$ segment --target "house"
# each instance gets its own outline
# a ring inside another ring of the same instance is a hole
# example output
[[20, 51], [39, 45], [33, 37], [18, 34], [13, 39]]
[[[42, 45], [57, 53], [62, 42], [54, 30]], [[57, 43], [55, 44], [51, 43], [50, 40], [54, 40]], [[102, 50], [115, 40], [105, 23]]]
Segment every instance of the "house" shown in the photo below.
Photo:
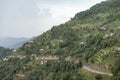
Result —
[[111, 34], [105, 34], [107, 35], [103, 36], [103, 39], [105, 39], [113, 36], [114, 33], [109, 33]]
[[22, 59], [26, 57], [26, 56], [17, 55], [16, 58]]
[[42, 53], [44, 52], [44, 49], [39, 49], [39, 52]]
[[67, 61], [71, 61], [71, 56], [68, 56], [64, 59]]
[[3, 61], [8, 61], [8, 58], [4, 58]]
[[38, 56], [35, 54], [33, 54], [30, 56], [36, 58]]
[[14, 48], [13, 52], [17, 52], [16, 48], [15, 50]]
[[99, 30], [106, 30], [106, 28], [104, 27], [100, 27]]
[[29, 43], [33, 43], [33, 41], [29, 41]]
[[80, 42], [81, 45], [85, 43], [84, 42]]
[[118, 47], [113, 50], [116, 52], [120, 52], [120, 47]]
[[41, 65], [47, 63], [47, 60], [43, 60], [39, 63], [41, 63]]
[[44, 51], [44, 49], [39, 49], [40, 51]]
[[16, 76], [20, 77], [24, 77], [26, 76], [22, 74], [18, 74]]

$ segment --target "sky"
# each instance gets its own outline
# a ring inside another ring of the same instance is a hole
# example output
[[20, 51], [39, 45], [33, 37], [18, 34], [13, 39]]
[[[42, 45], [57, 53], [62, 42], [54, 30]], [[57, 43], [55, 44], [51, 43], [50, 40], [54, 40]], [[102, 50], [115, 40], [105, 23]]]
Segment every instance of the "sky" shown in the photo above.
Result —
[[69, 20], [70, 20], [70, 18], [74, 17], [76, 13], [83, 11], [89, 8], [97, 3], [99, 3], [105, 0], [0, 0], [0, 37], [25, 37], [29, 38], [30, 37], [37, 36], [48, 30], [52, 28], [52, 26], [58, 25], [62, 23], [64, 23]]

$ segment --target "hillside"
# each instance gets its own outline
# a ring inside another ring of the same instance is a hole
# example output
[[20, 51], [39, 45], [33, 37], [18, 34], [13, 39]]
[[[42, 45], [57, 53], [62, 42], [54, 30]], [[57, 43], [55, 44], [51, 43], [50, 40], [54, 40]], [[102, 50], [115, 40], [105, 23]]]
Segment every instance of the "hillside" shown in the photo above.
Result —
[[[10, 56], [7, 57], [8, 60], [0, 63], [0, 79], [3, 80], [114, 80], [120, 80], [120, 62], [119, 64], [120, 58], [120, 1], [118, 0], [109, 0], [105, 1], [95, 5], [89, 9], [85, 11], [76, 14], [74, 18], [67, 22], [58, 26], [53, 26], [53, 28], [39, 36], [32, 41], [26, 43], [16, 51]], [[98, 74], [87, 71], [84, 67], [84, 64], [89, 65], [86, 67], [88, 67], [95, 70], [99, 73], [98, 71], [113, 74], [113, 76], [106, 75], [102, 74]], [[7, 70], [6, 72], [3, 70]]]
[[7, 49], [3, 47], [0, 47], [0, 62], [1, 60], [2, 59], [11, 54], [12, 52], [12, 50], [11, 49]]

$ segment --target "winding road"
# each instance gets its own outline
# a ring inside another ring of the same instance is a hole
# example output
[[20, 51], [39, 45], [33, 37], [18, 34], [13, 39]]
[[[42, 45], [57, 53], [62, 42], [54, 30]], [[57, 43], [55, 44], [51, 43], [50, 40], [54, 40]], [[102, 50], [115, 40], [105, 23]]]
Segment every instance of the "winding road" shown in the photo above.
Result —
[[113, 74], [111, 73], [100, 71], [90, 68], [89, 66], [83, 65], [83, 67], [84, 69], [94, 73], [107, 75], [109, 76], [113, 76]]

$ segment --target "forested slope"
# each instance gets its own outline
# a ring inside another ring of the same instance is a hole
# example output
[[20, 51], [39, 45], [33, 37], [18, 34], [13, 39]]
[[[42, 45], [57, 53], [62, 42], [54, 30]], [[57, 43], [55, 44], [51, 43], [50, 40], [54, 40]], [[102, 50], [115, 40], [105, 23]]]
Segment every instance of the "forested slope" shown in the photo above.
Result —
[[[8, 61], [2, 62], [0, 64], [0, 70], [1, 68], [0, 75], [0, 79], [3, 80], [56, 80], [113, 80], [113, 77], [115, 80], [119, 80], [120, 71], [118, 71], [120, 67], [119, 63], [120, 55], [120, 1], [118, 0], [107, 0], [96, 5], [85, 11], [76, 14], [74, 18], [67, 22], [58, 26], [53, 26], [53, 28], [39, 36], [32, 41], [25, 43], [21, 48], [17, 49], [17, 52], [12, 53], [12, 57], [8, 57]], [[95, 66], [95, 68], [99, 68], [104, 70], [105, 71], [112, 72], [114, 77], [102, 75], [96, 75], [98, 74], [90, 75], [94, 73], [90, 73], [88, 71], [86, 75], [83, 69], [82, 71], [82, 63], [87, 63], [87, 64]], [[3, 70], [7, 70], [6, 72]]]

